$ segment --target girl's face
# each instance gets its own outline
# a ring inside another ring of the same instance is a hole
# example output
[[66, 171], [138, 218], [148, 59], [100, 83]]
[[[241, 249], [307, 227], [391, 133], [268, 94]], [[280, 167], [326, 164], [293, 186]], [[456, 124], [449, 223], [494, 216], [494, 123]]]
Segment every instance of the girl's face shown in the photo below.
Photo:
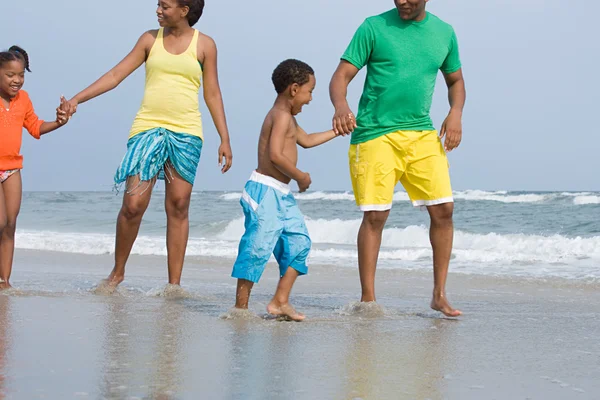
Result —
[[25, 71], [24, 65], [22, 61], [11, 61], [3, 63], [0, 69], [0, 93], [3, 97], [14, 98], [22, 87], [24, 83]]
[[158, 3], [157, 13], [159, 25], [162, 27], [167, 27], [176, 26], [180, 24], [183, 20], [187, 21], [186, 16], [189, 10], [189, 7], [180, 7], [177, 0], [160, 0]]

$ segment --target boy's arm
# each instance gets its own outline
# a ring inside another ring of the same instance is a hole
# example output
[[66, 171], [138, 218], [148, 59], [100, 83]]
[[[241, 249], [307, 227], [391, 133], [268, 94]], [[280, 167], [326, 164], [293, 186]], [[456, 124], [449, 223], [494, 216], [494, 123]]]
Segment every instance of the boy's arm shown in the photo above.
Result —
[[318, 146], [327, 142], [331, 140], [337, 136], [335, 132], [331, 130], [324, 132], [308, 134], [297, 124], [297, 144], [306, 149]]
[[271, 130], [269, 154], [270, 159], [273, 165], [284, 174], [290, 178], [299, 182], [306, 178], [306, 173], [298, 169], [295, 164], [284, 155], [285, 137], [292, 122], [292, 116], [283, 112], [275, 115], [273, 119], [273, 124]]

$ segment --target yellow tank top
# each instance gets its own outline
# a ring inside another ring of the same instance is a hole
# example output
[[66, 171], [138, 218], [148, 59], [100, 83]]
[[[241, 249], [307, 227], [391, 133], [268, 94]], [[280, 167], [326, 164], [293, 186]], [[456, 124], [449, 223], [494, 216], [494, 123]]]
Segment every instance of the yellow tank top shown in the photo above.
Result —
[[146, 73], [145, 90], [142, 104], [137, 114], [130, 132], [130, 138], [142, 132], [156, 128], [164, 128], [177, 133], [183, 133], [197, 136], [203, 139], [201, 116], [199, 109], [199, 93], [202, 77], [202, 68], [197, 57], [197, 45], [199, 33], [197, 29], [188, 48], [183, 54], [174, 55], [166, 51], [163, 40], [163, 28], [161, 28], [146, 61]]

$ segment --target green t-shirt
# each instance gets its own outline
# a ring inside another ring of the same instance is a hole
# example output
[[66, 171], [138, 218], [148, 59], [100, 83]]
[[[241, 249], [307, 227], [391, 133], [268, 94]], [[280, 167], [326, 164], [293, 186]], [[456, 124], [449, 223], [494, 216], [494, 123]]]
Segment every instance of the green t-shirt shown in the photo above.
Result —
[[445, 73], [457, 72], [461, 67], [456, 35], [452, 27], [429, 12], [422, 21], [403, 21], [395, 8], [380, 15], [368, 18], [358, 29], [342, 58], [359, 69], [367, 65], [367, 75], [357, 117], [357, 127], [352, 135], [351, 144], [362, 143], [386, 134], [400, 130], [431, 130], [435, 129], [429, 115], [438, 71]]

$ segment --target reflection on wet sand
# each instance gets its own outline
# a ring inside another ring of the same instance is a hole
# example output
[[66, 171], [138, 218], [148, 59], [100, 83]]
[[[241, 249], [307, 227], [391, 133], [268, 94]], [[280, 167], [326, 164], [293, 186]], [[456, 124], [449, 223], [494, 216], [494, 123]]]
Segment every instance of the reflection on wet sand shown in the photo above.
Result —
[[105, 338], [102, 347], [102, 351], [105, 359], [102, 365], [102, 376], [100, 384], [100, 392], [103, 399], [118, 399], [124, 397], [132, 380], [133, 376], [128, 360], [132, 360], [131, 345], [135, 339], [131, 335], [131, 324], [136, 320], [130, 316], [130, 308], [133, 305], [126, 299], [116, 297], [108, 300], [106, 304], [107, 309], [105, 316], [104, 326]]
[[420, 331], [408, 330], [408, 335], [396, 327], [392, 330], [384, 321], [376, 321], [358, 324], [348, 331], [348, 345], [345, 352], [346, 373], [340, 373], [347, 377], [345, 398], [352, 399], [407, 398], [432, 399], [442, 399], [444, 391], [444, 375], [449, 373], [452, 367], [451, 358], [452, 346], [448, 343], [452, 342], [454, 321], [433, 319], [426, 320]]
[[7, 361], [7, 355], [10, 345], [9, 339], [10, 333], [10, 304], [11, 300], [9, 296], [0, 296], [0, 400], [6, 399], [8, 388], [6, 387]]
[[183, 333], [185, 326], [184, 316], [185, 308], [183, 304], [176, 300], [166, 300], [156, 312], [157, 323], [156, 336], [152, 338], [154, 358], [150, 362], [153, 373], [148, 376], [150, 378], [147, 384], [150, 392], [148, 399], [157, 400], [173, 400], [177, 398], [182, 379], [181, 374], [181, 366], [186, 362], [185, 355], [180, 349], [187, 347], [181, 341], [186, 339]]

